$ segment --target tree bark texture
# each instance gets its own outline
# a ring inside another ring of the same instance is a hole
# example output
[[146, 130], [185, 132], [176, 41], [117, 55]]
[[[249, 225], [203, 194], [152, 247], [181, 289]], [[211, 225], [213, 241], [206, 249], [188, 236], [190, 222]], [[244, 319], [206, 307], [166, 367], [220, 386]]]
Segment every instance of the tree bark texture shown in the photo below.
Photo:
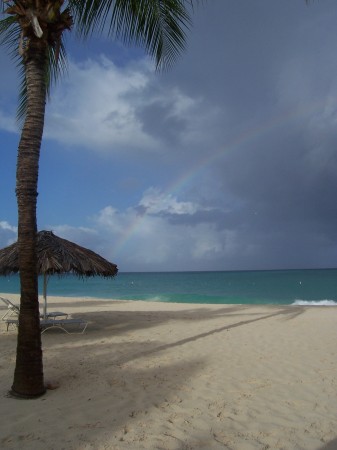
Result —
[[18, 149], [17, 164], [16, 192], [18, 207], [18, 237], [21, 292], [16, 364], [11, 393], [16, 396], [30, 398], [37, 397], [45, 393], [43, 370], [41, 333], [39, 319], [38, 282], [36, 244], [37, 226], [37, 220], [36, 216], [38, 175], [40, 151], [43, 131], [46, 99], [46, 49], [44, 41], [37, 39], [30, 39], [23, 58], [27, 88], [27, 111]]

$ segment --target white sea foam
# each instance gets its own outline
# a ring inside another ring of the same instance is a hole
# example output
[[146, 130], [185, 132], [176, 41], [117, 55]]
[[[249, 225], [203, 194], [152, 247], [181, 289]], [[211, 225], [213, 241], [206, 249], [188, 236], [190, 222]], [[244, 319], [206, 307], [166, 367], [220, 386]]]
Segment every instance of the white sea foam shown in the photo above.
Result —
[[302, 299], [297, 299], [292, 305], [314, 306], [337, 306], [337, 302], [333, 300], [329, 300], [327, 299], [323, 300], [319, 300], [315, 301], [316, 300], [311, 301], [301, 300]]

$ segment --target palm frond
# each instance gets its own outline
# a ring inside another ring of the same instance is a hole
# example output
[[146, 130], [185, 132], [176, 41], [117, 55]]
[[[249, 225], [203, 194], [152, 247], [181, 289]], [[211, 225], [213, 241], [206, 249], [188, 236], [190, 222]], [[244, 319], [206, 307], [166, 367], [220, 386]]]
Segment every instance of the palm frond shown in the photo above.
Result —
[[47, 82], [47, 93], [49, 97], [51, 87], [56, 84], [59, 78], [63, 77], [67, 72], [67, 55], [63, 39], [60, 43], [59, 51], [56, 51], [56, 48], [52, 47], [49, 47], [48, 61], [49, 61], [48, 67]]
[[19, 48], [20, 36], [21, 32], [19, 24], [13, 16], [10, 16], [5, 18], [0, 21], [0, 45], [3, 45], [5, 47], [9, 54], [16, 63], [17, 68], [18, 68], [20, 84], [19, 95], [19, 103], [17, 111], [17, 120], [20, 124], [25, 114], [26, 108], [26, 83], [24, 69], [22, 62], [22, 59], [19, 53]]
[[10, 16], [0, 20], [0, 45], [3, 45], [9, 53], [13, 56], [17, 53], [19, 42], [20, 32], [20, 28], [18, 23], [14, 17]]
[[184, 49], [187, 31], [191, 24], [188, 8], [193, 6], [193, 0], [70, 0], [70, 7], [73, 13], [78, 33], [85, 38], [93, 33], [106, 31], [109, 35], [122, 40], [126, 44], [135, 44], [144, 47], [150, 56], [154, 58], [157, 69], [169, 67]]
[[5, 0], [0, 0], [0, 14], [4, 12], [6, 6], [5, 3], [7, 3], [6, 0], [4, 1]]
[[22, 128], [22, 127], [26, 113], [27, 107], [27, 87], [26, 82], [24, 65], [23, 64], [21, 59], [20, 61], [17, 66], [18, 66], [20, 85], [18, 99], [19, 102], [16, 115], [16, 119], [20, 128]]

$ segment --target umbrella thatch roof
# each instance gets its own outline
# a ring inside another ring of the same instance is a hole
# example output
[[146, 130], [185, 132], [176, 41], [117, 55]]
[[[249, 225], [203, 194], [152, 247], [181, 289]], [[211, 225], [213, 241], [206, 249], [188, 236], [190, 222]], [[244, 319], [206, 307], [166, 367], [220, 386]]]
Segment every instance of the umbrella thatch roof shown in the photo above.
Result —
[[[52, 274], [56, 274], [73, 273], [81, 277], [99, 276], [110, 277], [117, 275], [118, 269], [116, 265], [108, 261], [94, 252], [53, 234], [51, 231], [41, 231], [37, 233], [37, 239], [38, 273], [47, 275]], [[19, 272], [18, 255], [18, 245], [15, 243], [5, 248], [0, 249], [0, 275], [8, 275]]]

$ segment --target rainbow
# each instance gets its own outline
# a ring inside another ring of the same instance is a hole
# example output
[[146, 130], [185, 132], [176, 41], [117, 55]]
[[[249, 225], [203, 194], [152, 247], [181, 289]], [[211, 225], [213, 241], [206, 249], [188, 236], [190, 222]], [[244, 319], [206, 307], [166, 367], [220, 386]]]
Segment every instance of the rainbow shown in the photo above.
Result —
[[[256, 127], [244, 130], [215, 152], [210, 155], [209, 154], [190, 165], [186, 171], [178, 177], [171, 183], [167, 187], [162, 193], [163, 196], [172, 195], [176, 195], [181, 192], [205, 171], [229, 152], [235, 151], [243, 145], [268, 133], [273, 131], [279, 127], [286, 125], [298, 119], [302, 119], [323, 106], [326, 103], [320, 102], [315, 104], [307, 105], [289, 111], [283, 114], [266, 121], [262, 124]], [[147, 215], [139, 214], [124, 232], [115, 249], [115, 252], [120, 252], [132, 238], [141, 225]]]

